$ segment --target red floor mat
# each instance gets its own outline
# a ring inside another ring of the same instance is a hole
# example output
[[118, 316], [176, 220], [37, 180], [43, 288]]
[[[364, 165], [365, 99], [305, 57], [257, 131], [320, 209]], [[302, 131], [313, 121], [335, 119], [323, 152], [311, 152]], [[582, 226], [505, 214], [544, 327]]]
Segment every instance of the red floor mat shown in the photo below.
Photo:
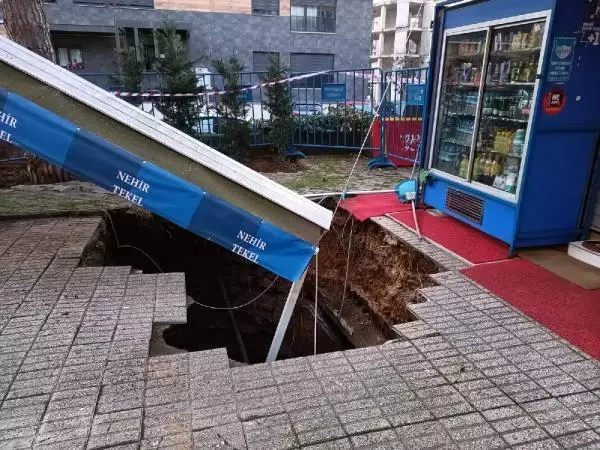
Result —
[[377, 194], [367, 194], [351, 197], [340, 203], [340, 207], [350, 213], [360, 221], [363, 221], [371, 217], [381, 216], [393, 212], [412, 210], [410, 203], [406, 204], [401, 203], [395, 193], [379, 193]]
[[477, 266], [461, 271], [467, 276], [488, 289], [529, 316], [592, 356], [600, 359], [600, 290], [585, 290], [528, 261], [520, 259], [515, 259]]
[[[509, 255], [509, 247], [504, 243], [483, 233], [476, 229], [453, 218], [445, 216], [441, 217], [434, 216], [422, 210], [418, 210], [417, 215], [421, 232], [426, 237], [468, 261], [474, 264], [497, 261], [507, 259]], [[399, 222], [415, 230], [412, 212], [405, 212], [390, 214], [390, 216]]]

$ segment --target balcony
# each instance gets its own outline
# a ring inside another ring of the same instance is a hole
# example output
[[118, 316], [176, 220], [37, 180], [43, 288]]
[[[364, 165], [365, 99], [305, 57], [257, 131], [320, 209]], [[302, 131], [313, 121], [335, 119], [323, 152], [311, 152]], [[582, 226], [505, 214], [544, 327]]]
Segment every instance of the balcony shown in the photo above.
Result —
[[328, 17], [308, 16], [295, 16], [293, 15], [290, 17], [291, 21], [291, 32], [306, 32], [329, 33], [335, 33], [336, 19]]

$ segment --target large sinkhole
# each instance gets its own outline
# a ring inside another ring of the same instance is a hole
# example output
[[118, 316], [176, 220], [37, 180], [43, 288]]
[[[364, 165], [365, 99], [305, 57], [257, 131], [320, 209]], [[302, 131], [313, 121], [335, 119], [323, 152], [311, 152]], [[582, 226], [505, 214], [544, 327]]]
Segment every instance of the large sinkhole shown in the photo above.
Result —
[[[187, 325], [156, 326], [151, 351], [154, 355], [180, 351], [195, 351], [226, 347], [230, 358], [241, 363], [264, 363], [291, 284], [267, 271], [220, 247], [160, 218], [136, 209], [112, 211], [105, 219], [105, 232], [101, 240], [103, 256], [89, 259], [86, 264], [128, 265], [143, 273], [170, 272], [185, 272], [188, 306]], [[427, 275], [437, 271], [435, 264], [410, 247], [386, 235], [379, 226], [371, 222], [359, 223], [340, 210], [336, 215], [333, 226], [320, 243], [317, 306], [315, 311], [315, 268], [311, 266], [293, 314], [278, 359], [313, 355], [315, 312], [317, 317], [317, 353], [323, 353], [381, 344], [397, 337], [391, 326], [411, 319], [405, 304], [416, 299], [416, 289], [431, 284]]]

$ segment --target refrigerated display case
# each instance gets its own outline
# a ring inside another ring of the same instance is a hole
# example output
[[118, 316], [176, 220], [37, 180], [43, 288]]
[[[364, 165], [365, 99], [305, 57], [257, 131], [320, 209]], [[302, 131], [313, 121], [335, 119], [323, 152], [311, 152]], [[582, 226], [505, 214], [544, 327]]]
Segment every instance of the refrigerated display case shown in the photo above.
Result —
[[507, 199], [516, 194], [525, 149], [525, 143], [546, 25], [546, 17], [515, 24], [502, 24], [474, 32], [462, 31], [448, 33], [445, 42], [443, 72], [440, 82], [440, 101], [436, 116], [436, 143], [433, 154], [432, 168], [445, 174], [457, 177], [467, 182], [496, 190]]
[[[597, 162], [597, 147], [600, 128], [600, 19], [600, 0], [449, 0], [436, 6], [428, 98], [429, 98], [423, 165], [430, 170], [430, 182], [423, 193], [425, 203], [468, 223], [516, 247], [568, 242], [584, 232], [585, 200]], [[590, 28], [598, 31], [597, 43], [590, 32], [589, 20], [595, 21]]]

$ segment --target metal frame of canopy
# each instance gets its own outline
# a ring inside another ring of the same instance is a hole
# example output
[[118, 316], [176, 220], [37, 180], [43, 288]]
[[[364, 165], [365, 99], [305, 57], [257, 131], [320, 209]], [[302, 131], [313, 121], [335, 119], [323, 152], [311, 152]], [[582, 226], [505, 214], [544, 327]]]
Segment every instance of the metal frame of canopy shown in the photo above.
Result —
[[[160, 121], [68, 71], [11, 41], [0, 37], [0, 86], [9, 93], [3, 95], [7, 110], [17, 111], [28, 117], [29, 124], [40, 123], [47, 117], [52, 126], [62, 126], [75, 136], [62, 152], [63, 158], [46, 158], [80, 174], [103, 187], [111, 185], [93, 171], [111, 171], [112, 180], [119, 163], [127, 164], [153, 177], [164, 193], [175, 182], [175, 191], [192, 197], [196, 213], [189, 212], [184, 220], [192, 220], [204, 211], [209, 213], [220, 209], [224, 211], [219, 217], [232, 217], [244, 224], [251, 222], [255, 229], [267, 228], [265, 236], [272, 236], [282, 250], [276, 248], [269, 264], [257, 263], [293, 282], [268, 355], [267, 361], [273, 361], [277, 356], [312, 255], [307, 253], [307, 248], [317, 252], [316, 246], [323, 232], [329, 228], [332, 218], [330, 211], [295, 193], [170, 126]], [[201, 236], [211, 239], [211, 233], [220, 233], [218, 219], [204, 219], [197, 229], [161, 213], [161, 206], [168, 202], [164, 199], [153, 202], [150, 198], [145, 207]], [[291, 257], [286, 244], [302, 241], [303, 258], [291, 275], [282, 274], [278, 266], [278, 251], [282, 254], [282, 264], [286, 264]], [[17, 136], [14, 143], [36, 154], [36, 139], [29, 130], [21, 130], [21, 137]], [[96, 150], [105, 152], [108, 157], [107, 167], [81, 169], [90, 155], [97, 159]], [[54, 146], [45, 141], [39, 142], [37, 154], [45, 158], [46, 148]], [[236, 242], [232, 234], [226, 242]], [[236, 227], [229, 227], [235, 234]], [[228, 246], [216, 239], [220, 245]]]

